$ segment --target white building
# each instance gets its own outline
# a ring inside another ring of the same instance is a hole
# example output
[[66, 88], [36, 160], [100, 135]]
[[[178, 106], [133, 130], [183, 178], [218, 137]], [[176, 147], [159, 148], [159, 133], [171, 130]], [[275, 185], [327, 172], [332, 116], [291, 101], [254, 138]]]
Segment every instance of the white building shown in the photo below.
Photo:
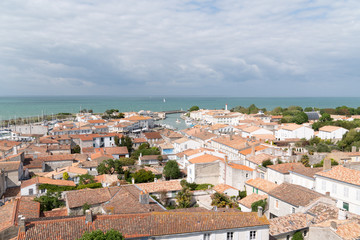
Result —
[[356, 214], [360, 214], [360, 171], [353, 169], [346, 168], [340, 165], [334, 167], [330, 170], [326, 170], [315, 174], [315, 188], [317, 192], [324, 194], [329, 192], [331, 197], [335, 198], [337, 201], [337, 207], [346, 209], [348, 211]]
[[269, 130], [259, 127], [255, 126], [252, 126], [242, 129], [242, 137], [246, 138], [250, 138], [254, 136], [255, 135], [273, 135], [273, 132]]
[[181, 138], [176, 140], [173, 142], [174, 150], [174, 154], [182, 152], [188, 149], [196, 149], [201, 147], [201, 143], [198, 142], [194, 140], [186, 138]]
[[276, 132], [275, 130], [275, 135], [276, 139], [280, 140], [295, 139], [300, 139], [304, 138], [308, 140], [312, 138], [314, 135], [314, 131], [312, 128], [302, 125], [293, 124], [291, 123], [292, 124], [288, 124], [282, 125]]
[[317, 136], [322, 139], [342, 139], [343, 135], [348, 132], [348, 130], [344, 128], [335, 126], [324, 126], [319, 129], [319, 132]]

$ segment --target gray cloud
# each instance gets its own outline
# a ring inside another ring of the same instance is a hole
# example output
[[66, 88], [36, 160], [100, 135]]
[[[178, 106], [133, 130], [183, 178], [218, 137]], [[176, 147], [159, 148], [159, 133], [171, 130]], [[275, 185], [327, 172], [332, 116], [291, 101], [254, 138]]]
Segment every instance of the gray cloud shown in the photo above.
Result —
[[360, 22], [360, 3], [356, 1], [265, 1], [209, 0], [189, 1], [173, 0], [135, 1], [131, 0], [117, 1], [78, 1], [64, 0], [60, 2], [47, 0], [29, 1], [0, 1], [0, 83], [4, 95], [35, 94], [119, 94], [156, 95], [161, 94], [222, 96], [357, 96], [357, 90], [360, 86], [360, 69], [358, 65], [360, 58]]

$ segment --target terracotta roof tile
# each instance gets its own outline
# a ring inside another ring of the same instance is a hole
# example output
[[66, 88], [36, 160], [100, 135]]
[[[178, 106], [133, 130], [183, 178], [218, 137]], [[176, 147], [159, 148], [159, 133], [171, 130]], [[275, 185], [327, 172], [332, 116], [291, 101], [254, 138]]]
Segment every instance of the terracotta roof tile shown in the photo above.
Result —
[[255, 170], [247, 166], [239, 164], [233, 163], [229, 163], [228, 166], [234, 169], [242, 170], [247, 171], [253, 171]]
[[238, 201], [238, 203], [246, 207], [251, 209], [251, 207], [252, 203], [265, 199], [269, 198], [268, 197], [267, 195], [260, 195], [255, 193], [251, 193], [253, 194], [249, 195], [242, 199]]
[[213, 155], [207, 154], [202, 155], [191, 159], [188, 161], [193, 164], [202, 163], [208, 163], [213, 162], [218, 160], [223, 161], [224, 161], [224, 159]]
[[76, 186], [76, 185], [73, 181], [63, 180], [57, 180], [49, 178], [41, 177], [35, 177], [28, 180], [22, 182], [21, 184], [21, 188], [22, 188], [35, 184], [46, 184], [64, 186]]
[[122, 233], [125, 238], [134, 238], [169, 235], [186, 233], [210, 231], [239, 228], [258, 226], [264, 226], [266, 229], [269, 223], [265, 216], [259, 218], [256, 213], [230, 212], [163, 212], [161, 213], [156, 212], [152, 213], [129, 214], [113, 215], [97, 215], [92, 223], [85, 224], [85, 217], [76, 217], [43, 221], [33, 221], [26, 224], [29, 226], [25, 234], [19, 233], [18, 239], [76, 239], [80, 238], [85, 231], [91, 231], [94, 229], [100, 229], [104, 231], [114, 229]]
[[214, 185], [213, 190], [214, 190], [219, 193], [223, 193], [227, 190], [229, 189], [233, 189], [239, 191], [239, 189], [237, 189], [229, 185], [225, 184], [219, 184], [215, 186]]
[[283, 174], [289, 174], [289, 171], [296, 171], [296, 169], [301, 169], [299, 170], [305, 169], [304, 165], [301, 163], [281, 163], [283, 164], [269, 165], [268, 168], [274, 170]]
[[340, 165], [332, 168], [331, 170], [319, 172], [315, 174], [317, 175], [333, 179], [344, 182], [350, 183], [356, 185], [360, 185], [360, 171], [358, 170], [346, 168], [341, 165]]
[[326, 197], [326, 196], [314, 191], [304, 187], [297, 185], [286, 183], [282, 183], [282, 184], [272, 190], [268, 193], [269, 195], [270, 196], [278, 199], [294, 206], [306, 206], [316, 200], [322, 197]]
[[279, 186], [279, 185], [276, 184], [267, 180], [259, 178], [254, 178], [256, 179], [250, 179], [247, 181], [246, 182], [247, 185], [257, 188], [266, 193], [270, 192], [270, 191]]
[[169, 181], [161, 181], [146, 183], [136, 184], [139, 188], [149, 193], [158, 193], [164, 191], [179, 191], [183, 188], [182, 187], [179, 180], [173, 180]]
[[307, 228], [309, 223], [313, 217], [311, 215], [303, 213], [294, 213], [296, 214], [292, 214], [275, 218], [269, 220], [270, 224], [269, 234], [272, 236], [275, 236]]

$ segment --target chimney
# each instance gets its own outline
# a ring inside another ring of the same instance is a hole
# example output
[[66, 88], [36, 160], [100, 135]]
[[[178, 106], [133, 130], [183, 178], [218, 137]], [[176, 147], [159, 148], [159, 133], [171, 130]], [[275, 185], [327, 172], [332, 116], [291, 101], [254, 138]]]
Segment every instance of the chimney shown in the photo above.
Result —
[[92, 211], [88, 209], [88, 210], [85, 211], [85, 223], [89, 223], [93, 222]]
[[156, 183], [157, 182], [157, 178], [154, 178], [154, 182]]
[[251, 150], [251, 156], [255, 156], [255, 145], [252, 145]]
[[347, 216], [346, 210], [343, 208], [339, 208], [338, 215], [338, 220], [345, 220], [346, 218], [346, 214]]
[[8, 145], [6, 141], [4, 144], [4, 147], [7, 147]]
[[337, 231], [337, 223], [335, 221], [331, 221], [330, 224], [330, 228], [335, 231]]
[[132, 184], [135, 184], [135, 180], [136, 179], [132, 178]]
[[329, 197], [330, 197], [330, 192], [326, 192], [325, 195]]
[[140, 153], [140, 157], [142, 157], [142, 153]]
[[21, 215], [19, 215], [19, 224], [20, 232], [25, 232], [26, 230], [25, 221], [25, 217], [24, 217]]
[[262, 217], [263, 215], [263, 208], [260, 206], [258, 206], [258, 210], [257, 213], [258, 217]]
[[357, 147], [356, 146], [352, 146], [352, 152], [356, 152], [357, 151]]
[[142, 204], [149, 204], [149, 194], [145, 191], [146, 192], [142, 191], [141, 190], [139, 197], [139, 202]]
[[323, 171], [330, 170], [331, 168], [331, 160], [329, 159], [324, 159], [323, 167]]

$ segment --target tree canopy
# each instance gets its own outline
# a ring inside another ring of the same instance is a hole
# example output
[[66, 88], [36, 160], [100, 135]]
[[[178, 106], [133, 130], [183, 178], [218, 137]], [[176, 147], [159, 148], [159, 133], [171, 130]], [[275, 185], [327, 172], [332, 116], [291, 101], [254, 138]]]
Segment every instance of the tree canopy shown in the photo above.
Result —
[[82, 237], [77, 240], [123, 240], [125, 239], [120, 232], [117, 231], [112, 229], [108, 231], [105, 233], [99, 229], [98, 229], [91, 232], [85, 232]]
[[197, 106], [192, 106], [189, 110], [190, 112], [194, 111], [198, 111], [199, 109], [199, 107]]
[[111, 175], [115, 173], [120, 174], [124, 173], [123, 172], [122, 164], [120, 160], [118, 159], [116, 160], [110, 159], [106, 160], [105, 160], [97, 166], [97, 170], [100, 175], [103, 174], [111, 174]]
[[177, 204], [177, 208], [190, 208], [191, 206], [192, 193], [191, 193], [189, 188], [187, 187], [183, 187], [181, 191], [178, 192], [176, 196]]
[[40, 207], [41, 211], [49, 211], [53, 209], [61, 207], [65, 205], [63, 201], [60, 200], [61, 194], [60, 192], [53, 192], [47, 191], [46, 194], [35, 198], [34, 201], [36, 201], [40, 203]]
[[166, 164], [163, 171], [164, 176], [168, 179], [177, 179], [179, 178], [181, 174], [178, 163], [174, 160], [169, 160]]
[[154, 181], [155, 175], [150, 171], [146, 171], [145, 169], [141, 169], [130, 175], [134, 178], [135, 182], [135, 183], [139, 183], [152, 182]]

